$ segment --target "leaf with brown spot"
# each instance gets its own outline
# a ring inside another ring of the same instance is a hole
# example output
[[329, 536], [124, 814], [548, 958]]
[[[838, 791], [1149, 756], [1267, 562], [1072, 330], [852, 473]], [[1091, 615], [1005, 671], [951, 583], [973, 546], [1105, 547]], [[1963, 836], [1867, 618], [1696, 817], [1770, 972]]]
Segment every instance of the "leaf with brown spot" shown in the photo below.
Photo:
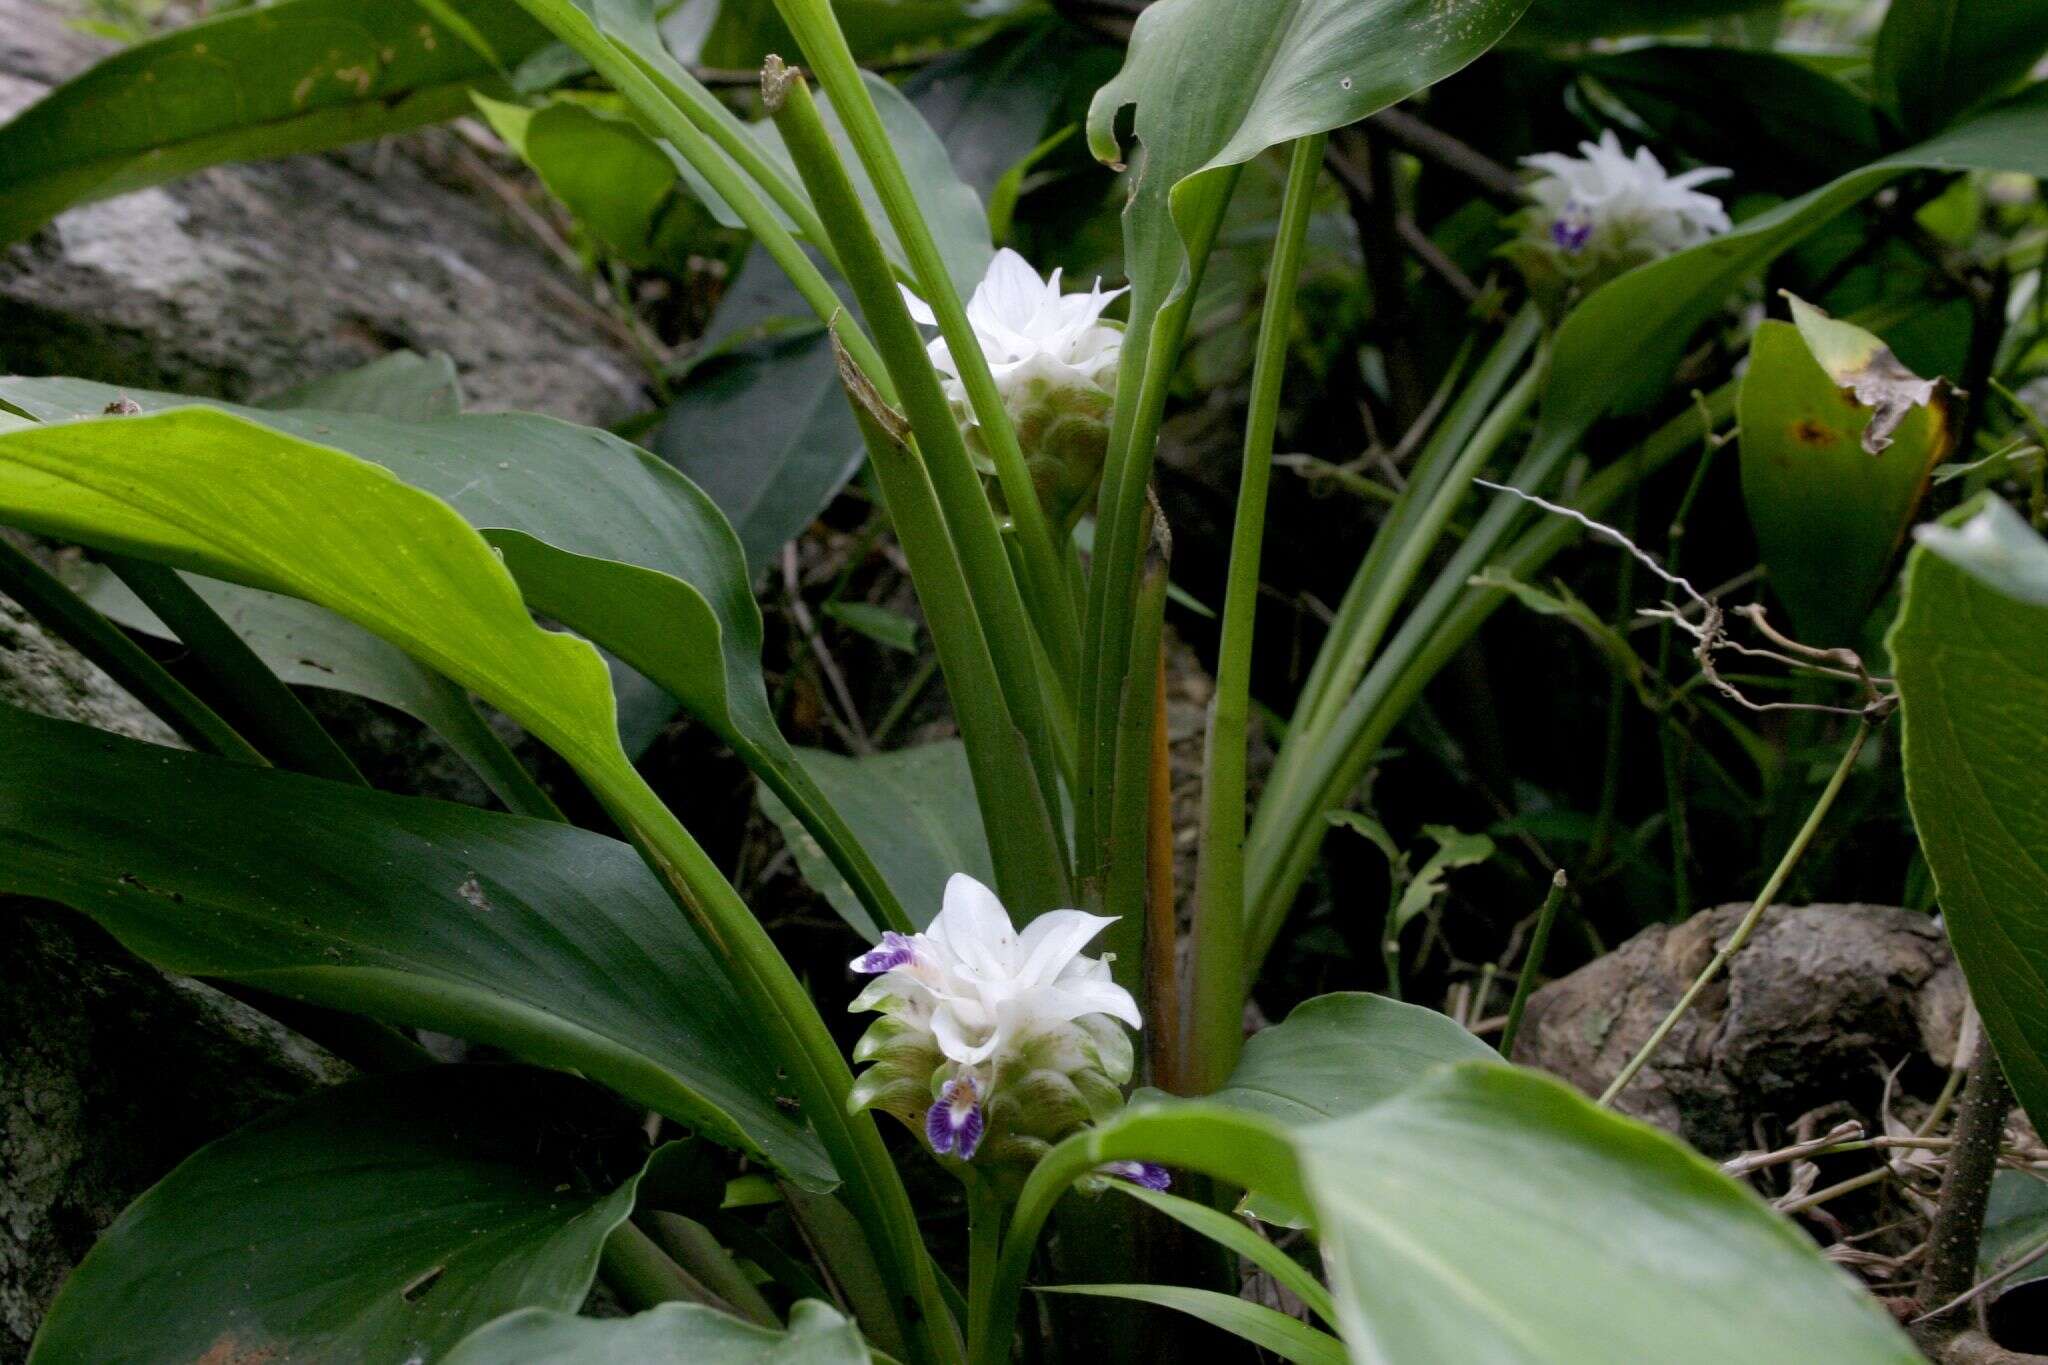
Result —
[[1795, 634], [1810, 645], [1850, 644], [1882, 588], [1932, 472], [1954, 440], [1947, 382], [1922, 379], [1904, 368], [1880, 338], [1793, 299], [1795, 324], [1768, 320], [1757, 330], [1738, 402], [1743, 493], [1772, 588], [1791, 613]]

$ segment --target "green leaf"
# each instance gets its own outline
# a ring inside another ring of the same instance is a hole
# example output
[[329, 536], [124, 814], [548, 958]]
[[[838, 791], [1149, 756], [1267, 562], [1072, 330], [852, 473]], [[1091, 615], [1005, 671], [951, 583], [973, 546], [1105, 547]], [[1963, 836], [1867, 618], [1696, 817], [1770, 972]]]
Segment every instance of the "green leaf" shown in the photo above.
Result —
[[912, 618], [894, 610], [863, 602], [834, 600], [826, 603], [822, 609], [825, 616], [883, 646], [897, 651], [915, 655], [918, 651], [918, 623]]
[[1609, 411], [1640, 409], [1661, 395], [1696, 327], [1714, 313], [1743, 280], [1899, 175], [1911, 169], [2013, 171], [2048, 177], [2048, 85], [1989, 110], [1932, 140], [1863, 167], [1809, 193], [1741, 223], [1714, 240], [1634, 270], [1598, 289], [1570, 312], [1557, 334], [1543, 399], [1538, 444], [1569, 445], [1581, 431]]
[[1561, 619], [1576, 629], [1594, 645], [1602, 660], [1648, 704], [1658, 704], [1646, 685], [1646, 664], [1623, 633], [1561, 582], [1555, 583], [1555, 591], [1547, 591], [1511, 577], [1497, 567], [1491, 567], [1467, 580], [1470, 587], [1503, 591], [1515, 597], [1522, 606], [1539, 615]]
[[68, 206], [165, 182], [213, 164], [317, 151], [437, 122], [467, 111], [471, 88], [502, 89], [499, 69], [516, 64], [549, 41], [546, 32], [514, 4], [480, 0], [462, 6], [471, 34], [487, 43], [495, 63], [413, 0], [290, 0], [279, 4], [233, 10], [123, 50], [56, 90], [0, 129], [0, 244], [27, 236]]
[[1407, 885], [1393, 912], [1393, 926], [1396, 932], [1424, 910], [1447, 890], [1443, 879], [1449, 870], [1484, 863], [1495, 852], [1492, 840], [1484, 834], [1470, 834], [1448, 826], [1427, 825], [1423, 832], [1439, 846]]
[[589, 1291], [603, 1241], [629, 1215], [648, 1149], [632, 1115], [582, 1081], [562, 1074], [511, 1067], [437, 1066], [425, 1070], [355, 1081], [290, 1105], [198, 1151], [130, 1206], [73, 1272], [44, 1322], [30, 1357], [39, 1365], [97, 1362], [327, 1360], [398, 1361], [431, 1359], [500, 1314], [523, 1308], [575, 1309]]
[[[69, 379], [0, 379], [0, 400], [47, 421], [101, 410], [123, 394], [148, 412], [198, 402], [178, 415], [193, 441], [190, 457], [204, 465], [205, 431], [218, 430], [243, 459], [275, 479], [266, 452], [277, 447], [310, 459], [317, 447], [337, 447], [442, 500], [486, 536], [497, 552], [491, 575], [510, 570], [527, 604], [603, 646], [667, 690], [722, 738], [803, 817], [837, 861], [856, 862], [859, 858], [793, 758], [775, 723], [760, 669], [761, 619], [732, 530], [706, 495], [654, 456], [605, 432], [528, 414], [471, 415], [407, 423], [363, 414], [263, 411]], [[363, 533], [373, 545], [388, 543], [372, 504], [365, 507]], [[514, 708], [451, 669], [442, 670], [513, 714]], [[308, 501], [288, 509], [293, 517], [317, 519], [320, 508]], [[210, 427], [205, 419], [221, 413], [249, 420]], [[74, 434], [63, 439], [75, 451], [99, 438]], [[403, 566], [379, 562], [382, 571], [403, 582]], [[232, 580], [236, 573], [185, 564]], [[853, 883], [868, 892], [873, 884], [857, 872]], [[103, 436], [117, 429], [102, 422], [92, 429]], [[139, 431], [123, 443], [147, 441]]]
[[702, 216], [681, 192], [676, 165], [662, 145], [643, 132], [616, 98], [564, 94], [532, 108], [476, 96], [476, 104], [494, 130], [539, 175], [547, 187], [614, 257], [632, 266], [682, 269]]
[[1790, 610], [1795, 634], [1808, 645], [1828, 646], [1851, 644], [1890, 567], [1935, 466], [1944, 458], [1954, 438], [1949, 389], [1944, 381], [1922, 381], [1905, 369], [1877, 337], [1793, 300], [1798, 326], [1767, 320], [1757, 330], [1738, 400], [1742, 488], [1772, 588]]
[[[980, 280], [993, 255], [987, 220], [979, 195], [957, 175], [946, 148], [904, 93], [874, 73], [862, 73], [887, 135], [909, 178], [916, 202], [933, 234], [956, 289], [967, 295]], [[850, 144], [826, 93], [817, 93], [818, 111], [891, 262], [904, 267], [906, 258], [880, 200]], [[800, 184], [795, 165], [772, 121], [762, 121], [746, 127], [772, 164]], [[743, 227], [736, 213], [686, 164], [680, 171], [700, 200], [725, 227]]]
[[[440, 736], [514, 810], [529, 789], [507, 790], [519, 777], [501, 770], [508, 756], [461, 689], [378, 637], [331, 612], [302, 600], [186, 573], [187, 582], [284, 682], [295, 686], [327, 688], [369, 698], [410, 715]], [[79, 590], [95, 609], [126, 628], [169, 640], [176, 636], [113, 574], [95, 566]]]
[[[2038, 1249], [2048, 1238], [2048, 1181], [2030, 1172], [2006, 1169], [1994, 1173], [1986, 1213], [1978, 1266], [1979, 1278], [1989, 1278], [2007, 1269], [2014, 1261]], [[2048, 1280], [2048, 1258], [2042, 1258], [2002, 1281], [1996, 1295], [2021, 1286]]]
[[357, 368], [305, 382], [260, 404], [269, 409], [309, 408], [335, 412], [367, 413], [396, 419], [423, 420], [453, 416], [462, 410], [464, 399], [456, 367], [448, 353], [436, 351], [424, 355], [399, 349]]
[[1285, 1250], [1266, 1239], [1240, 1219], [1196, 1201], [1119, 1179], [1108, 1182], [1111, 1189], [1151, 1206], [1258, 1266], [1327, 1322], [1335, 1323], [1335, 1309], [1326, 1287]]
[[1536, 1361], [1575, 1365], [1722, 1365], [1733, 1359], [1753, 1365], [1912, 1365], [1920, 1355], [1871, 1297], [1821, 1257], [1809, 1239], [1705, 1160], [1663, 1133], [1600, 1109], [1560, 1081], [1498, 1062], [1454, 1065], [1347, 1117], [1295, 1127], [1200, 1101], [1138, 1107], [1055, 1148], [1019, 1201], [1020, 1219], [1035, 1217], [1049, 1185], [1108, 1160], [1141, 1159], [1199, 1170], [1236, 1183], [1262, 1182], [1311, 1214], [1330, 1275], [1342, 1335], [1353, 1359], [1381, 1361]]
[[1125, 262], [1132, 289], [1131, 331], [1149, 330], [1155, 313], [1189, 281], [1185, 234], [1219, 209], [1233, 168], [1286, 141], [1350, 124], [1457, 71], [1493, 45], [1518, 20], [1530, 0], [1474, 0], [1453, 6], [1434, 0], [1158, 0], [1139, 15], [1122, 71], [1096, 93], [1087, 118], [1090, 147], [1098, 159], [1115, 164], [1124, 159], [1116, 128], [1123, 109], [1135, 105], [1133, 164], [1140, 167], [1124, 218]]
[[[786, 542], [802, 532], [861, 466], [866, 453], [840, 382], [828, 339], [799, 293], [758, 247], [748, 253], [723, 296], [699, 354], [678, 387], [677, 396], [651, 438], [651, 448], [699, 486], [717, 503], [739, 536], [751, 573], [760, 574]], [[744, 447], [733, 442], [735, 431], [747, 432]]]
[[1399, 1094], [1436, 1067], [1459, 1062], [1500, 1062], [1492, 1049], [1444, 1014], [1369, 993], [1335, 993], [1314, 998], [1296, 1007], [1286, 1020], [1250, 1036], [1227, 1085], [1210, 1100], [1296, 1126], [1350, 1114]]
[[1919, 1354], [1869, 1295], [1825, 1261], [1805, 1236], [1697, 1155], [1662, 1133], [1597, 1108], [1563, 1083], [1514, 1067], [1475, 1064], [1440, 1073], [1385, 1103], [1299, 1134], [1300, 1157], [1346, 1339], [1358, 1358], [1413, 1361], [1506, 1360], [1628, 1365], [1640, 1362], [1787, 1365], [1913, 1363]]
[[1908, 559], [1902, 609], [1889, 637], [1903, 716], [1903, 747], [1908, 801], [1950, 937], [1991, 1040], [2020, 1101], [2037, 1126], [2048, 1124], [2048, 810], [2039, 799], [2042, 773], [2048, 770], [2048, 634], [2048, 546], [2004, 502], [1988, 497], [1924, 532]]
[[508, 1315], [470, 1336], [444, 1359], [444, 1365], [670, 1365], [867, 1365], [872, 1357], [854, 1325], [825, 1303], [807, 1299], [794, 1305], [787, 1331], [763, 1328], [702, 1305], [669, 1303], [627, 1318], [600, 1319], [532, 1308]]
[[1046, 1287], [1044, 1292], [1113, 1298], [1156, 1305], [1191, 1315], [1296, 1365], [1346, 1365], [1348, 1358], [1341, 1341], [1276, 1310], [1213, 1290], [1156, 1284], [1076, 1284]]
[[815, 1184], [831, 1178], [815, 1137], [780, 1106], [776, 1066], [712, 956], [628, 845], [568, 826], [410, 798], [155, 747], [0, 707], [0, 838], [13, 852], [0, 871], [0, 890], [62, 902], [91, 916], [136, 954], [172, 972], [242, 981], [277, 994], [495, 1044], [537, 1063], [569, 1068]]
[[[861, 845], [869, 851], [915, 927], [923, 928], [939, 911], [947, 878], [960, 871], [992, 885], [994, 876], [963, 743], [950, 739], [858, 758], [803, 748], [794, 752], [827, 800], [844, 813]], [[860, 909], [858, 900], [823, 851], [765, 786], [761, 803], [786, 840], [806, 881], [851, 921]]]
[[2048, 46], [2048, 7], [2008, 0], [1890, 0], [1872, 52], [1876, 88], [1908, 135], [1920, 137], [1939, 129], [1967, 109], [2006, 92], [2027, 73]]

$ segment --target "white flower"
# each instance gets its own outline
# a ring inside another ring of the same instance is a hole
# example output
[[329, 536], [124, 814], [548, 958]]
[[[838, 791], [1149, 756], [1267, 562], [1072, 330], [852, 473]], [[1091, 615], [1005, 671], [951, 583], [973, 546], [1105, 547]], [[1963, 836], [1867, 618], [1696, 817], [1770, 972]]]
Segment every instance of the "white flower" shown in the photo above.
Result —
[[[1059, 267], [1044, 281], [1019, 253], [1005, 247], [997, 252], [967, 305], [966, 314], [999, 388], [1006, 398], [1036, 378], [1057, 387], [1090, 386], [1106, 390], [1118, 360], [1123, 333], [1099, 321], [1103, 312], [1124, 290], [1103, 291], [1099, 278], [1088, 294], [1062, 294]], [[930, 342], [928, 352], [950, 399], [958, 406], [966, 403], [965, 389], [948, 343], [942, 338]], [[913, 319], [926, 326], [936, 325], [937, 320], [929, 306], [905, 288], [904, 295]]]
[[923, 1130], [935, 1151], [971, 1159], [987, 1135], [1007, 1158], [1033, 1155], [1059, 1136], [1121, 1104], [1120, 1086], [1130, 1078], [1130, 1042], [1118, 1025], [1142, 1026], [1132, 994], [1112, 981], [1107, 961], [1082, 956], [1083, 949], [1113, 920], [1072, 909], [1046, 911], [1018, 933], [995, 893], [968, 875], [954, 875], [947, 883], [941, 910], [924, 933], [886, 933], [881, 944], [850, 963], [852, 971], [875, 977], [849, 1008], [882, 1013], [854, 1051], [857, 1062], [873, 1063], [856, 1084], [852, 1106], [884, 1108]]
[[[1021, 255], [1006, 248], [997, 252], [967, 305], [966, 314], [992, 374], [1047, 518], [1060, 527], [1071, 527], [1099, 476], [1106, 445], [1123, 332], [1101, 314], [1124, 290], [1103, 291], [1099, 278], [1087, 293], [1063, 294], [1059, 268], [1043, 281]], [[927, 351], [971, 450], [985, 458], [978, 425], [950, 345], [941, 337], [930, 342]], [[925, 302], [904, 290], [913, 319], [932, 326], [937, 319]]]
[[971, 877], [957, 873], [947, 882], [942, 909], [926, 932], [910, 935], [886, 934], [882, 945], [852, 962], [853, 971], [880, 975], [861, 997], [901, 999], [930, 1030], [945, 1057], [964, 1066], [975, 1066], [1028, 1038], [1087, 1015], [1106, 1014], [1139, 1028], [1142, 1021], [1131, 993], [1111, 982], [1108, 964], [1079, 954], [1112, 919], [1069, 909], [1046, 912], [1017, 934], [996, 894]]
[[1729, 175], [1724, 167], [1702, 167], [1672, 176], [1645, 146], [1629, 157], [1611, 128], [1596, 142], [1582, 142], [1580, 158], [1551, 152], [1524, 158], [1524, 164], [1545, 173], [1526, 188], [1537, 209], [1533, 225], [1547, 243], [1568, 256], [1625, 261], [1629, 266], [1689, 248], [1729, 229], [1731, 223], [1721, 202], [1694, 187]]

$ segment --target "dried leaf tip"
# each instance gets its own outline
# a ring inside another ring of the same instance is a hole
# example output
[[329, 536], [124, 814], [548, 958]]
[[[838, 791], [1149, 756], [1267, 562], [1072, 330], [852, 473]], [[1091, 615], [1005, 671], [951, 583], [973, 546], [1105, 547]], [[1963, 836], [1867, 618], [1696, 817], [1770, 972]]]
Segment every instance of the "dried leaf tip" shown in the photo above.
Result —
[[766, 111], [772, 116], [780, 111], [792, 86], [804, 80], [801, 68], [787, 64], [778, 55], [770, 53], [765, 59], [761, 70], [760, 85]]
[[842, 386], [856, 405], [857, 411], [875, 424], [883, 434], [897, 445], [907, 447], [913, 432], [906, 418], [887, 402], [845, 347], [839, 332], [836, 316], [828, 328], [837, 369]]

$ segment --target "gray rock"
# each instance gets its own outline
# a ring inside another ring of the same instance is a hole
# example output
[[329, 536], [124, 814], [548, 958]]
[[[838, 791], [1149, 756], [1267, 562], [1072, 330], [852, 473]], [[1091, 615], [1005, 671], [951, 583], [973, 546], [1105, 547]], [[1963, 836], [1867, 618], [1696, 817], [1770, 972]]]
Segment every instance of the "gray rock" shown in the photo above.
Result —
[[[613, 422], [645, 405], [638, 367], [582, 291], [530, 239], [519, 236], [474, 182], [476, 160], [453, 134], [439, 129], [326, 156], [213, 168], [182, 181], [70, 210], [28, 242], [0, 251], [0, 371], [73, 374], [106, 382], [240, 399], [259, 397], [405, 349], [446, 351], [454, 358], [474, 408], [536, 410], [587, 423]], [[34, 0], [0, 0], [0, 119], [12, 114], [107, 50], [68, 26], [62, 13]]]
[[[1968, 996], [1944, 935], [1928, 916], [1893, 907], [1849, 904], [1773, 908], [1722, 977], [1702, 994], [1616, 1104], [1619, 1110], [1681, 1135], [1708, 1155], [1727, 1156], [1755, 1144], [1760, 1121], [1787, 1125], [1811, 1109], [1850, 1099], [1868, 1119], [1885, 1072], [1915, 1057], [1948, 1067]], [[1749, 909], [1746, 903], [1701, 912], [1683, 924], [1655, 926], [1532, 996], [1514, 1060], [1550, 1071], [1590, 1094], [1599, 1094], [1653, 1031]]]

